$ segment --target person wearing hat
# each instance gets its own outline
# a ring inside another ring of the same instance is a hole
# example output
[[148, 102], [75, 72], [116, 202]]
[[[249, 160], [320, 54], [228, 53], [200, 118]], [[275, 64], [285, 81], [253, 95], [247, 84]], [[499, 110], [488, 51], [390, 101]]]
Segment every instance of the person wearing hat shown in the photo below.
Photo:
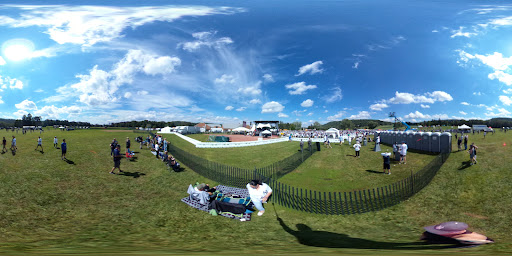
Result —
[[120, 167], [120, 164], [122, 156], [120, 153], [120, 145], [117, 145], [115, 149], [114, 150], [113, 154], [114, 166], [110, 172], [110, 174], [115, 174], [114, 171], [117, 167], [119, 169], [119, 173], [121, 173], [123, 172]]
[[383, 156], [383, 168], [384, 172], [382, 173], [390, 175], [391, 174], [390, 167], [390, 159], [391, 153], [387, 152], [383, 153], [380, 154]]
[[247, 184], [247, 188], [252, 201], [254, 205], [259, 211], [257, 215], [260, 216], [264, 215], [265, 210], [262, 203], [266, 203], [268, 199], [272, 193], [272, 189], [265, 183], [264, 183], [260, 180], [251, 180], [251, 182]]
[[355, 157], [360, 157], [360, 152], [361, 146], [359, 141], [357, 141], [355, 145], [354, 143], [354, 146], [353, 146], [355, 150]]

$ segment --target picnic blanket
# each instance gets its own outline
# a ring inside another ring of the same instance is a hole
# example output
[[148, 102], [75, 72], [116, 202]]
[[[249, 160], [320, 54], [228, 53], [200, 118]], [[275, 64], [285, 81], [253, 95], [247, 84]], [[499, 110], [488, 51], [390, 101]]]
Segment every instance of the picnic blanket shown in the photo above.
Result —
[[[216, 190], [224, 196], [237, 196], [241, 198], [240, 200], [249, 197], [248, 189], [235, 188], [222, 185], [218, 185]], [[183, 202], [192, 207], [205, 212], [209, 212], [208, 208], [208, 204], [201, 204], [199, 200], [193, 199], [189, 196], [188, 196], [180, 200]], [[222, 216], [238, 220], [243, 219], [247, 221], [251, 220], [251, 212], [246, 212], [242, 214], [233, 214], [228, 212], [224, 212], [219, 215]], [[228, 202], [232, 202], [237, 200], [230, 199]]]

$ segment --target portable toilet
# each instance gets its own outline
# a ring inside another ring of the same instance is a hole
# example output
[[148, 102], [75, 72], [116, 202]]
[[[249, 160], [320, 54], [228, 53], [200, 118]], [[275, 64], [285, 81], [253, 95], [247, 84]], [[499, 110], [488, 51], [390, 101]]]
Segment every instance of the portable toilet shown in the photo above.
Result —
[[421, 146], [423, 138], [423, 136], [422, 138], [424, 132], [416, 132], [414, 136], [415, 140], [414, 149], [419, 150], [421, 150]]
[[441, 133], [437, 132], [433, 132], [431, 136], [431, 152], [433, 152], [437, 153], [441, 152], [440, 139], [440, 137]]
[[430, 143], [431, 145], [431, 132], [425, 132], [427, 133], [423, 133], [421, 143], [421, 150], [427, 152], [431, 152]]
[[450, 153], [452, 150], [452, 137], [451, 133], [446, 132], [442, 132], [440, 136], [440, 152], [443, 153]]
[[411, 131], [409, 131], [405, 133], [406, 140], [405, 138], [406, 144], [410, 147], [414, 148], [415, 141], [414, 140], [414, 133]]

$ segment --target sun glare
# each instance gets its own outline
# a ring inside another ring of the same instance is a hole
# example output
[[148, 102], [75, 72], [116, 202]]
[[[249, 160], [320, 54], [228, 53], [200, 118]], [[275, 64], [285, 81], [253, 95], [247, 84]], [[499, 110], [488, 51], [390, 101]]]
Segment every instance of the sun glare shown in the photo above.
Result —
[[34, 45], [30, 40], [22, 39], [11, 39], [13, 40], [6, 41], [2, 46], [3, 55], [9, 60], [14, 61], [20, 61], [25, 59], [30, 58], [31, 54], [34, 49]]

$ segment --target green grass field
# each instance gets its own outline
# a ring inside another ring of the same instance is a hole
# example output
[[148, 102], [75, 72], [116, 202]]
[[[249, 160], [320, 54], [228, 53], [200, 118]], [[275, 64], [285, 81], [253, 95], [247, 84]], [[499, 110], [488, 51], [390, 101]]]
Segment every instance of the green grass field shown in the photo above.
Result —
[[[302, 213], [279, 206], [266, 205], [267, 212], [261, 217], [254, 216], [251, 222], [238, 222], [222, 217], [214, 217], [191, 208], [180, 201], [186, 194], [187, 185], [198, 180], [216, 184], [199, 176], [185, 166], [185, 172], [171, 173], [146, 149], [138, 150], [136, 162], [124, 160], [121, 165], [128, 175], [109, 175], [112, 164], [108, 145], [114, 136], [123, 142], [127, 135], [133, 139], [137, 134], [120, 130], [82, 130], [65, 132], [49, 130], [43, 134], [45, 153], [34, 151], [38, 134], [17, 134], [19, 149], [14, 157], [10, 151], [0, 156], [0, 254], [17, 255], [40, 255], [89, 254], [101, 255], [210, 254], [235, 255], [251, 253], [288, 255], [295, 254], [310, 255], [314, 254], [433, 255], [459, 254], [469, 255], [512, 254], [511, 218], [512, 192], [510, 165], [512, 152], [512, 133], [483, 136], [470, 136], [470, 140], [479, 146], [479, 163], [474, 166], [466, 165], [468, 157], [466, 152], [453, 153], [429, 186], [407, 201], [379, 212], [348, 216], [329, 216]], [[463, 249], [448, 249], [421, 243], [418, 239], [424, 226], [452, 220], [467, 222], [473, 229], [494, 239], [495, 244]], [[294, 153], [296, 146], [284, 142], [281, 148], [268, 148], [262, 151], [276, 150], [265, 157], [277, 159]], [[68, 141], [68, 162], [60, 160], [60, 151], [52, 148], [52, 139], [55, 135]], [[258, 156], [258, 146], [225, 152], [231, 154]], [[225, 156], [222, 161], [242, 165], [246, 160]], [[199, 150], [193, 151], [204, 157], [214, 157], [219, 153]], [[13, 133], [2, 130], [0, 136], [10, 137]], [[173, 143], [181, 143], [171, 136]]]

